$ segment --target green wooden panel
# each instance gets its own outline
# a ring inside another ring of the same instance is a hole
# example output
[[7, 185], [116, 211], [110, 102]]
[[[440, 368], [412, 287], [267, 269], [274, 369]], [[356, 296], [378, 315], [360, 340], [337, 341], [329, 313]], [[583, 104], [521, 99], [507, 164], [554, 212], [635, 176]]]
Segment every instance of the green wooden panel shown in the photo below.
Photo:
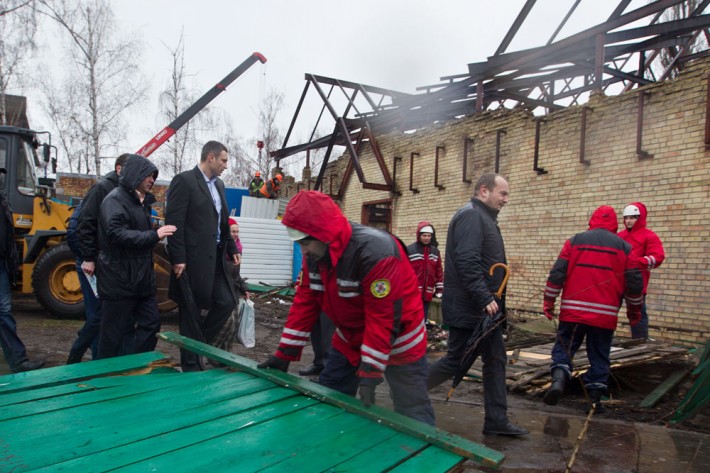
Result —
[[436, 447], [429, 447], [415, 456], [393, 469], [388, 471], [392, 473], [429, 473], [433, 471], [448, 471], [466, 460], [459, 456]]
[[640, 407], [652, 407], [660, 400], [662, 396], [679, 384], [687, 375], [690, 371], [688, 368], [683, 370], [680, 370], [673, 373], [663, 382], [658, 386], [640, 403]]
[[[76, 454], [95, 451], [101, 446], [108, 448], [168, 431], [187, 413], [200, 412], [207, 420], [217, 412], [223, 415], [242, 410], [245, 406], [260, 405], [284, 397], [282, 393], [266, 393], [262, 397], [244, 400], [241, 396], [266, 390], [274, 385], [264, 380], [252, 378], [237, 384], [223, 384], [221, 388], [213, 391], [211, 383], [209, 392], [197, 396], [208, 384], [196, 384], [193, 390], [182, 390], [173, 394], [169, 392], [149, 393], [151, 397], [137, 396], [120, 399], [122, 405], [115, 407], [116, 400], [107, 400], [105, 404], [93, 404], [70, 410], [67, 425], [56, 424], [51, 413], [36, 417], [36, 421], [19, 436], [8, 439], [7, 444], [17, 452], [31, 451], [36, 444], [46, 445], [42, 450], [32, 453], [33, 464], [40, 465], [45, 461], [54, 461], [67, 459]], [[239, 401], [229, 405], [229, 409], [219, 409], [218, 402], [235, 398]], [[0, 423], [0, 428], [13, 427], [11, 423]], [[46, 425], [57, 425], [48, 431]], [[144, 419], [152, 419], [149, 426]], [[63, 442], [55, 441], [60, 436]], [[289, 395], [294, 395], [293, 391], [288, 391]]]
[[504, 454], [476, 443], [422, 423], [378, 406], [365, 408], [359, 400], [309, 381], [277, 370], [263, 370], [256, 367], [256, 362], [179, 335], [171, 332], [162, 332], [157, 335], [167, 342], [219, 361], [226, 365], [290, 388], [312, 397], [342, 408], [349, 412], [387, 425], [397, 430], [425, 440], [429, 443], [461, 456], [472, 459], [480, 464], [494, 467], [500, 465], [504, 458]]
[[[182, 385], [187, 385], [194, 382], [191, 377], [186, 374], [177, 373], [173, 376], [158, 376], [154, 377], [140, 376], [133, 379], [112, 379], [108, 381], [108, 387], [100, 389], [80, 391], [71, 396], [63, 396], [41, 399], [34, 402], [0, 408], [0, 421], [27, 416], [35, 416], [65, 409], [70, 409], [110, 400], [118, 401], [122, 398], [144, 394], [154, 393], [163, 389], [172, 388], [178, 389]], [[107, 383], [94, 383], [90, 381], [81, 384], [97, 386]], [[247, 375], [241, 375], [241, 381], [254, 379]], [[226, 380], [210, 375], [217, 382], [223, 382]], [[124, 380], [130, 383], [124, 385]], [[121, 384], [114, 384], [117, 380]]]
[[[179, 414], [160, 417], [149, 422], [137, 420], [131, 428], [119, 429], [107, 435], [100, 432], [92, 437], [84, 435], [85, 445], [71, 449], [59, 458], [60, 451], [54, 453], [54, 461], [45, 461], [37, 471], [65, 471], [69, 472], [107, 470], [127, 465], [156, 456], [182, 449], [191, 445], [266, 421], [297, 409], [315, 405], [317, 401], [294, 395], [293, 391], [284, 388], [276, 387], [266, 391], [262, 391], [214, 405], [211, 409], [192, 409]], [[178, 470], [185, 470], [184, 466]]]
[[165, 355], [158, 352], [147, 352], [138, 354], [101, 360], [80, 363], [49, 368], [9, 375], [0, 376], [0, 395], [24, 390], [41, 388], [105, 375], [123, 373], [132, 370], [146, 367], [152, 362], [165, 358]]
[[[376, 471], [383, 471], [392, 466], [391, 458], [393, 458], [393, 452], [398, 452], [406, 458], [416, 455], [419, 451], [430, 446], [426, 441], [400, 433], [354, 456], [343, 462], [323, 470], [329, 472], [368, 473]], [[433, 469], [430, 471], [440, 471], [440, 469]], [[463, 457], [457, 456], [462, 461]], [[295, 469], [291, 471], [299, 471]]]
[[[248, 462], [260, 460], [254, 456], [264, 455], [274, 461], [273, 455], [288, 455], [296, 449], [291, 446], [292, 440], [322, 435], [321, 429], [326, 428], [331, 417], [344, 414], [342, 410], [320, 403], [296, 410], [288, 404], [278, 415], [271, 415], [266, 422], [254, 422], [249, 415], [235, 423], [229, 419], [216, 421], [204, 424], [204, 428], [212, 429], [214, 435], [208, 440], [168, 452], [116, 470], [124, 472], [172, 472], [185, 469], [185, 465], [189, 465], [189, 471], [237, 471], [241, 472], [254, 471]], [[356, 419], [362, 423], [365, 419]], [[284, 442], [287, 435], [289, 440]]]

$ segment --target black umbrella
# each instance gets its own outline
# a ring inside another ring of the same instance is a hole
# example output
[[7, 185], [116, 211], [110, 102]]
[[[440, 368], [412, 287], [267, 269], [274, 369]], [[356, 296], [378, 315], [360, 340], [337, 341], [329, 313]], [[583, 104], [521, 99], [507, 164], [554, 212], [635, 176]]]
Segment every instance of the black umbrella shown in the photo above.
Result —
[[186, 313], [181, 312], [181, 316], [186, 318], [186, 322], [191, 328], [191, 333], [199, 336], [199, 341], [204, 343], [205, 342], [203, 334], [200, 313], [197, 307], [187, 274], [184, 270], [178, 279], [182, 295], [184, 308]]
[[503, 280], [498, 290], [494, 295], [499, 303], [499, 309], [494, 315], [490, 316], [484, 313], [479, 323], [474, 330], [471, 336], [467, 342], [465, 351], [453, 379], [452, 386], [447, 395], [446, 401], [448, 401], [455, 389], [460, 383], [480, 354], [481, 348], [481, 344], [489, 334], [505, 321], [506, 317], [502, 310], [500, 302], [501, 298], [509, 277], [509, 269], [504, 263], [497, 263], [490, 267], [489, 274], [492, 276], [496, 268], [501, 267], [504, 269], [505, 273]]

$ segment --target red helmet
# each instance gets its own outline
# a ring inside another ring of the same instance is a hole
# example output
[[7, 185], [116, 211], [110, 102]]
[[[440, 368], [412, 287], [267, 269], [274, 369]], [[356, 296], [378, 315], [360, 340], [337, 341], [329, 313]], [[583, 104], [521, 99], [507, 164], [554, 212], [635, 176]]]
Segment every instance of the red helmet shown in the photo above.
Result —
[[275, 177], [278, 181], [282, 181], [283, 180], [283, 176], [281, 174], [277, 174]]
[[260, 177], [260, 172], [258, 171], [255, 172], [255, 177]]

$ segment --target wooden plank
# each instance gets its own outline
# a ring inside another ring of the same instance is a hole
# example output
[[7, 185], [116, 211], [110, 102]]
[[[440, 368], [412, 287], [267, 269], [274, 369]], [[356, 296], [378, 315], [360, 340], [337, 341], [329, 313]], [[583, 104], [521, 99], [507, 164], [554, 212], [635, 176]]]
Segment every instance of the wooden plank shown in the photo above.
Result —
[[318, 402], [295, 395], [292, 391], [278, 386], [269, 390], [258, 392], [218, 404], [211, 408], [193, 409], [171, 416], [159, 416], [152, 422], [145, 422], [145, 419], [135, 419], [135, 428], [116, 429], [107, 436], [97, 435], [90, 440], [85, 436], [85, 441], [92, 444], [82, 446], [52, 462], [47, 462], [37, 471], [95, 471], [100, 464], [102, 471], [125, 466], [148, 458], [192, 445], [256, 423], [263, 422], [291, 411], [295, 408], [305, 408]]
[[[284, 456], [291, 455], [303, 447], [324, 437], [336, 442], [338, 435], [348, 430], [372, 423], [366, 419], [355, 416], [347, 416], [342, 409], [323, 403], [318, 403], [303, 409], [293, 409], [283, 410], [280, 414], [260, 423], [245, 422], [240, 426], [232, 424], [233, 428], [227, 428], [220, 419], [206, 424], [204, 428], [211, 428], [222, 433], [207, 440], [184, 447], [159, 456], [154, 456], [117, 470], [121, 472], [171, 472], [178, 471], [188, 464], [191, 471], [257, 471], [280, 461]], [[334, 419], [341, 416], [343, 424]], [[355, 444], [347, 448], [358, 448]]]
[[23, 391], [0, 395], [0, 407], [7, 406], [20, 403], [24, 403], [76, 393], [84, 391], [97, 389], [95, 387], [87, 384], [79, 383], [73, 383], [71, 384], [61, 385], [44, 388], [40, 388], [28, 391]]
[[[79, 455], [88, 455], [103, 449], [109, 449], [170, 431], [190, 427], [190, 422], [204, 422], [219, 416], [226, 416], [243, 410], [248, 407], [261, 406], [270, 402], [295, 395], [292, 391], [277, 387], [265, 380], [251, 378], [245, 382], [232, 385], [214, 383], [193, 383], [193, 389], [161, 391], [159, 396], [132, 396], [124, 399], [117, 413], [113, 408], [116, 402], [111, 400], [68, 410], [66, 425], [56, 423], [54, 413], [38, 416], [32, 424], [26, 421], [16, 426], [24, 434], [16, 438], [7, 439], [6, 443], [16, 452], [31, 452], [31, 465], [37, 466], [64, 461]], [[0, 429], [13, 427], [11, 423], [0, 423]], [[38, 444], [44, 445], [42, 449], [32, 453], [33, 447]], [[205, 386], [209, 386], [209, 392], [204, 394]], [[46, 425], [54, 425], [51, 430], [46, 429]], [[62, 442], [51, 441], [62, 437]]]
[[15, 392], [52, 386], [69, 383], [101, 376], [124, 373], [128, 371], [148, 367], [151, 363], [165, 358], [164, 354], [157, 352], [148, 352], [132, 355], [61, 366], [2, 376], [0, 378], [0, 395]]
[[[151, 394], [166, 388], [175, 388], [195, 382], [190, 377], [176, 372], [177, 376], [157, 376], [151, 379], [147, 379], [143, 376], [136, 378], [130, 385], [111, 385], [105, 388], [92, 390], [86, 390], [71, 396], [62, 396], [51, 398], [41, 399], [34, 402], [0, 408], [0, 421], [23, 418], [27, 416], [36, 416], [66, 410], [71, 411], [70, 415], [74, 414], [73, 410], [88, 406], [91, 411], [95, 411], [93, 404], [101, 402], [111, 401], [109, 412], [113, 412], [120, 408], [119, 404], [127, 397]], [[252, 377], [242, 377], [241, 380], [248, 380]], [[92, 381], [86, 381], [85, 385], [91, 385]], [[27, 422], [34, 422], [34, 419], [27, 419]], [[58, 412], [59, 417], [66, 414]], [[96, 415], [105, 416], [97, 411]]]
[[[351, 473], [370, 473], [376, 471], [386, 471], [386, 468], [392, 463], [387, 459], [395, 452], [401, 451], [405, 453], [409, 456], [415, 455], [423, 449], [429, 447], [429, 444], [424, 441], [398, 432], [396, 435], [372, 447], [353, 456], [325, 471], [339, 471]], [[438, 471], [442, 468], [434, 468], [428, 471]], [[279, 473], [279, 469], [274, 469], [272, 473]], [[293, 469], [292, 471], [302, 471], [304, 470]], [[460, 460], [461, 456], [457, 456]]]
[[664, 381], [658, 386], [645, 398], [640, 402], [640, 407], [653, 407], [661, 398], [665, 394], [676, 386], [687, 376], [691, 369], [684, 369], [673, 373]]
[[451, 453], [438, 448], [429, 447], [419, 454], [409, 459], [395, 468], [388, 470], [392, 473], [428, 473], [432, 471], [444, 469], [446, 471], [464, 462], [460, 457]]
[[167, 342], [219, 361], [224, 364], [298, 391], [308, 396], [313, 397], [369, 419], [380, 422], [397, 430], [419, 438], [453, 453], [466, 457], [486, 466], [499, 466], [505, 457], [502, 453], [465, 439], [377, 406], [365, 408], [360, 401], [354, 398], [292, 375], [275, 370], [261, 370], [256, 367], [256, 362], [170, 332], [162, 332], [157, 335]]

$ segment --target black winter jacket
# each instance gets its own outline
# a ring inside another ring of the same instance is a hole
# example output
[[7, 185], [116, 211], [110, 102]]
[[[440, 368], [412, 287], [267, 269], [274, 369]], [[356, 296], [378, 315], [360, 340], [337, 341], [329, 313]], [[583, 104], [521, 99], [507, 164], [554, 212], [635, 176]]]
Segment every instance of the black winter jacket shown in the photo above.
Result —
[[111, 171], [95, 184], [87, 193], [82, 202], [76, 229], [76, 236], [80, 246], [82, 261], [96, 262], [99, 254], [98, 233], [98, 226], [100, 207], [102, 202], [107, 195], [119, 185], [119, 176], [115, 171]]
[[153, 296], [156, 292], [156, 281], [153, 266], [152, 249], [159, 241], [157, 231], [153, 230], [150, 219], [151, 211], [150, 206], [156, 199], [151, 193], [147, 193], [142, 204], [134, 191], [143, 179], [152, 174], [157, 177], [158, 171], [154, 164], [147, 159], [137, 155], [130, 155], [122, 169], [119, 186], [108, 194], [101, 205], [99, 223], [99, 246], [100, 250], [97, 265], [97, 278], [99, 297], [105, 300], [137, 299]]
[[0, 216], [3, 220], [2, 225], [2, 240], [0, 243], [3, 246], [2, 251], [2, 262], [5, 266], [10, 284], [13, 285], [17, 278], [20, 260], [17, 246], [15, 242], [14, 235], [13, 217], [9, 202], [5, 194], [0, 193], [0, 208], [2, 212]]
[[[472, 329], [479, 323], [484, 307], [494, 300], [493, 293], [497, 291], [505, 276], [501, 269], [497, 269], [493, 276], [489, 276], [490, 267], [497, 263], [507, 263], [503, 239], [497, 224], [498, 211], [488, 207], [478, 199], [474, 198], [454, 215], [449, 225], [446, 244], [444, 286], [442, 302], [443, 323], [452, 327]], [[502, 299], [498, 305], [504, 308], [504, 295]]]

